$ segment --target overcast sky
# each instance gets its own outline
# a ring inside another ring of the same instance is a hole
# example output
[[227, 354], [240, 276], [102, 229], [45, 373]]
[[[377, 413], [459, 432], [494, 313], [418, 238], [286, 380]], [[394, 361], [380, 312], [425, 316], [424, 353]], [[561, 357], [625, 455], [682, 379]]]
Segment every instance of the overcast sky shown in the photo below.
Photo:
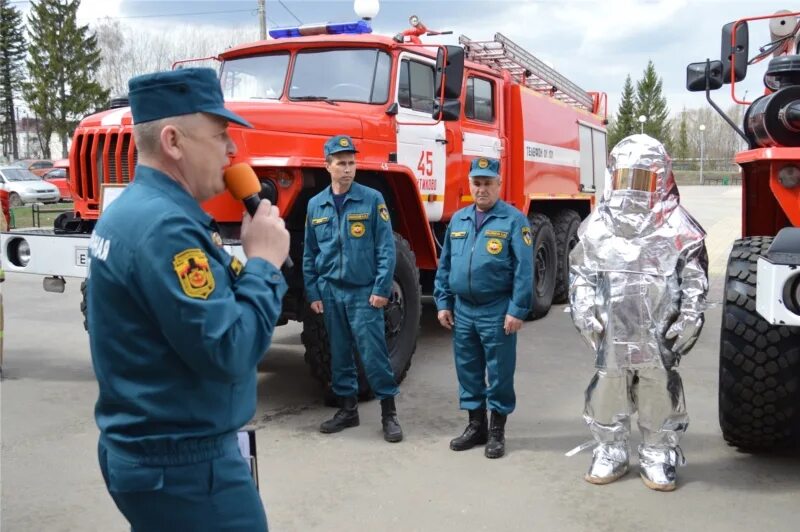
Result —
[[[410, 14], [417, 14], [430, 29], [453, 30], [454, 37], [440, 37], [430, 42], [454, 42], [461, 33], [475, 40], [491, 40], [495, 32], [502, 33], [549, 63], [584, 89], [607, 92], [610, 100], [609, 114], [615, 113], [625, 76], [630, 74], [634, 82], [640, 78], [648, 60], [652, 60], [663, 81], [668, 104], [673, 115], [684, 107], [693, 108], [706, 106], [704, 95], [688, 93], [685, 89], [685, 66], [691, 62], [720, 58], [720, 28], [726, 23], [744, 17], [771, 14], [781, 9], [800, 10], [800, 5], [791, 6], [789, 1], [746, 0], [429, 0], [422, 2], [406, 0], [382, 0], [380, 12], [373, 22], [376, 33], [393, 34], [406, 28]], [[119, 18], [122, 23], [167, 29], [177, 24], [258, 28], [257, 0], [203, 0], [181, 1], [145, 0], [83, 0], [79, 13], [82, 23], [92, 23], [103, 17]], [[266, 0], [266, 10], [269, 27], [319, 22], [356, 20], [352, 0]], [[740, 97], [747, 89], [749, 98], [762, 91], [763, 63], [748, 70], [747, 80], [736, 86]], [[770, 40], [766, 22], [750, 24], [750, 56]], [[714, 94], [715, 99], [725, 108], [731, 102], [727, 86]], [[13, 5], [27, 13], [30, 3], [10, 0]]]

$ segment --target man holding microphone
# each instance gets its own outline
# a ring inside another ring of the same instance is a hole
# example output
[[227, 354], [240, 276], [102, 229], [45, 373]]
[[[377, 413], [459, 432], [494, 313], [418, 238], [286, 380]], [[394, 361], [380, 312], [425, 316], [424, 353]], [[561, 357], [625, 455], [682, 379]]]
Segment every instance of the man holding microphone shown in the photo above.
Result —
[[266, 514], [248, 467], [237, 446], [237, 431], [253, 417], [256, 403], [256, 366], [269, 347], [287, 284], [279, 269], [289, 253], [289, 235], [276, 207], [263, 200], [254, 215], [243, 219], [241, 241], [248, 260], [246, 266], [223, 250], [217, 224], [199, 205], [224, 190], [223, 172], [238, 149], [226, 132], [230, 121], [251, 128], [245, 120], [225, 108], [218, 79], [212, 69], [184, 69], [138, 76], [128, 81], [138, 159], [134, 181], [102, 215], [89, 245], [88, 325], [93, 363], [100, 390], [95, 412], [100, 431], [99, 462], [107, 488], [134, 531], [215, 530], [267, 531]]

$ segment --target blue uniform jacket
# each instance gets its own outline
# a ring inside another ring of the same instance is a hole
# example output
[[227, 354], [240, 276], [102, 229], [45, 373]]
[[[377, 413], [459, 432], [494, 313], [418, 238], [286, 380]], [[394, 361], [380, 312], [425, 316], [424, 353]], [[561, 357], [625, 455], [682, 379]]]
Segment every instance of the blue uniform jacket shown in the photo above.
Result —
[[248, 422], [256, 410], [256, 365], [268, 349], [287, 286], [282, 274], [271, 263], [252, 257], [244, 266], [223, 249], [216, 224], [181, 186], [160, 171], [144, 166], [136, 167], [136, 179], [102, 215], [91, 238], [89, 250], [88, 323], [93, 364], [100, 387], [95, 413], [102, 442], [117, 453], [153, 463], [177, 463], [217, 457], [224, 439]]
[[434, 295], [438, 310], [453, 310], [455, 295], [474, 305], [483, 305], [495, 302], [502, 298], [510, 299], [506, 313], [520, 319], [526, 318], [532, 305], [533, 285], [532, 236], [528, 222], [523, 213], [499, 199], [492, 209], [488, 211], [480, 230], [476, 230], [475, 205], [461, 209], [454, 214], [448, 228], [435, 279]]
[[344, 201], [341, 216], [337, 212], [330, 185], [308, 202], [303, 263], [304, 278], [308, 302], [321, 300], [319, 281], [323, 279], [341, 286], [365, 287], [372, 286], [371, 294], [386, 297], [390, 295], [396, 260], [394, 238], [388, 210], [380, 192], [357, 183], [353, 183]]

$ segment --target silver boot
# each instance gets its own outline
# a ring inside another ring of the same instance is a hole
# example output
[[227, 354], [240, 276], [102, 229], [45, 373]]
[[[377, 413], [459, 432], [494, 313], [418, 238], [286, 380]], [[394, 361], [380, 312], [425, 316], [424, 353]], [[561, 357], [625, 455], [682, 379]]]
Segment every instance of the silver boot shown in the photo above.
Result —
[[584, 478], [588, 482], [599, 485], [608, 484], [622, 477], [627, 473], [629, 465], [629, 451], [627, 443], [616, 443], [612, 444], [604, 443], [598, 443], [593, 452], [593, 457], [591, 465]]
[[676, 469], [678, 465], [683, 465], [685, 461], [680, 447], [647, 446], [641, 445], [639, 447], [640, 475], [644, 484], [650, 489], [658, 491], [673, 491], [676, 487]]

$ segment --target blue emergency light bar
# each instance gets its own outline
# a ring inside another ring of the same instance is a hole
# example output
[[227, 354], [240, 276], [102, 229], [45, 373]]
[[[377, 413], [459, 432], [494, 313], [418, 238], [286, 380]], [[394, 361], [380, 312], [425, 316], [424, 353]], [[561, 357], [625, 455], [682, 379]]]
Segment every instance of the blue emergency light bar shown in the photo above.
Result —
[[363, 19], [359, 21], [348, 23], [335, 23], [304, 25], [296, 27], [276, 28], [269, 31], [269, 35], [273, 38], [290, 38], [314, 35], [332, 34], [363, 34], [372, 33], [372, 29], [369, 23]]

